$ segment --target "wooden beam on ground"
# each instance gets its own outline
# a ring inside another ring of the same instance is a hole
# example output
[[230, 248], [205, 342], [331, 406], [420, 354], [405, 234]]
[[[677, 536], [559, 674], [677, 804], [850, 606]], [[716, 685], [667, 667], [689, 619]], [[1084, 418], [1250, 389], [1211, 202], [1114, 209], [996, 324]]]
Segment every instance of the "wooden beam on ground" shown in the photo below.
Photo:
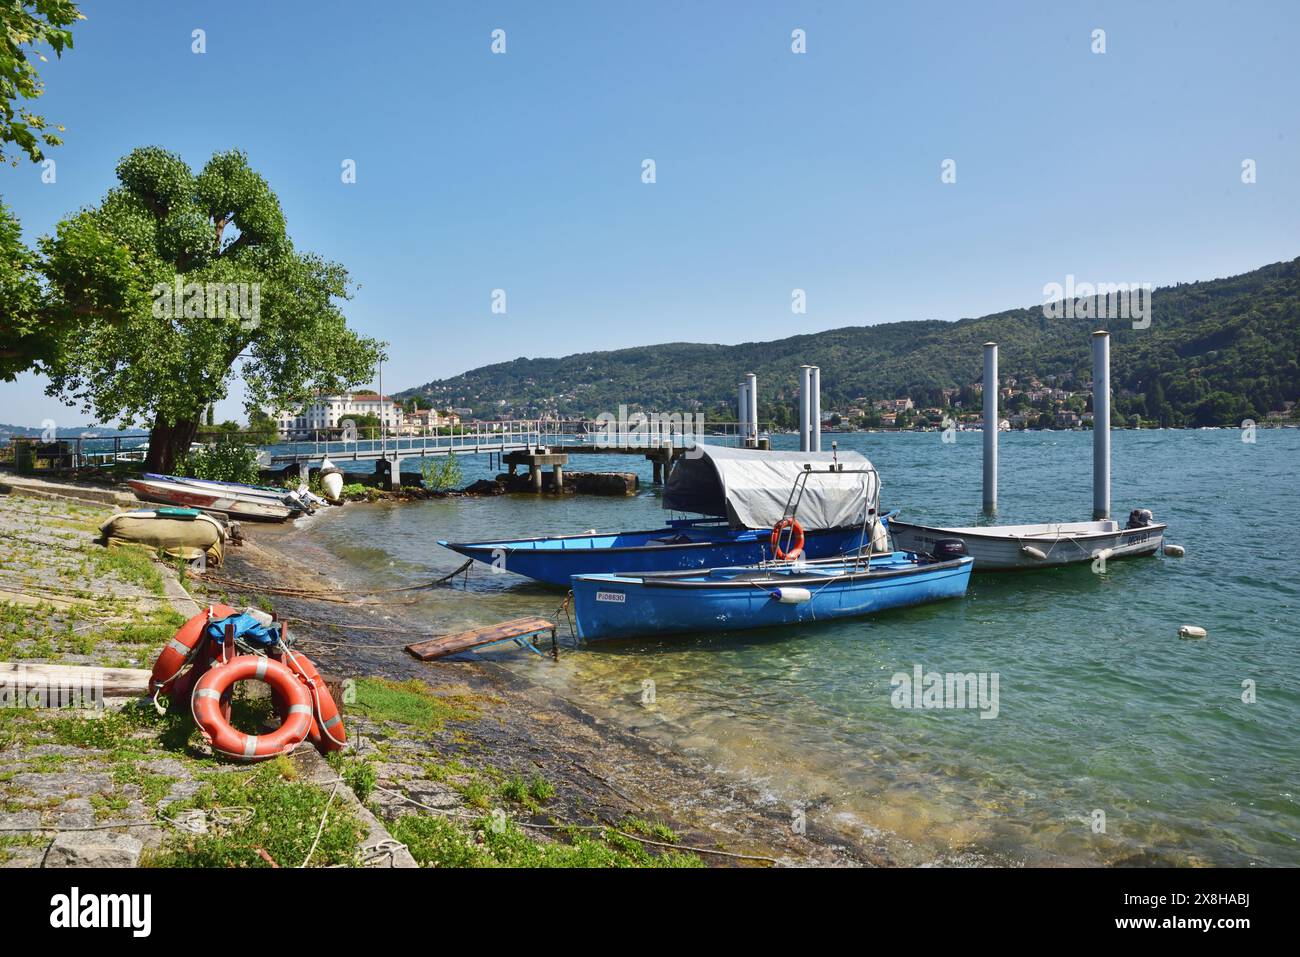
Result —
[[92, 689], [106, 697], [122, 697], [148, 694], [151, 671], [146, 669], [122, 668], [102, 668], [90, 666], [75, 666], [28, 662], [0, 662], [0, 687], [27, 692], [47, 688], [56, 690], [73, 686], [84, 689], [88, 692]]

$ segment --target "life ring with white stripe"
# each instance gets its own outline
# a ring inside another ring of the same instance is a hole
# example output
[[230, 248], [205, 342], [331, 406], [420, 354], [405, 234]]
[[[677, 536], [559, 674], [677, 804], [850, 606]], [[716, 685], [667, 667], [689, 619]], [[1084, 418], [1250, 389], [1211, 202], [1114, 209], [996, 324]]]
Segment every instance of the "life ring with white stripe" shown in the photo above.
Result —
[[[805, 541], [804, 530], [798, 521], [792, 517], [784, 517], [773, 526], [770, 543], [774, 556], [777, 560], [793, 560], [799, 557], [803, 552]], [[791, 548], [785, 552], [781, 547], [781, 534], [786, 528], [790, 528], [792, 532]]]
[[[307, 737], [321, 752], [340, 751], [346, 747], [346, 734], [340, 711], [319, 671], [308, 657], [301, 653], [285, 648], [275, 656], [287, 666], [307, 688], [313, 707], [313, 716]], [[281, 706], [277, 700], [277, 711]]]
[[149, 688], [154, 693], [170, 694], [177, 679], [185, 668], [198, 656], [205, 638], [206, 628], [211, 621], [238, 614], [237, 610], [225, 605], [217, 604], [189, 619], [168, 642], [158, 657], [152, 670]]
[[[314, 707], [307, 686], [284, 664], [274, 659], [258, 655], [240, 655], [213, 666], [197, 681], [191, 700], [192, 714], [206, 741], [219, 753], [238, 760], [253, 761], [265, 759], [290, 751], [308, 737]], [[275, 731], [261, 735], [247, 734], [234, 727], [223, 712], [222, 696], [237, 682], [242, 680], [259, 680], [268, 683], [283, 706], [282, 723]]]

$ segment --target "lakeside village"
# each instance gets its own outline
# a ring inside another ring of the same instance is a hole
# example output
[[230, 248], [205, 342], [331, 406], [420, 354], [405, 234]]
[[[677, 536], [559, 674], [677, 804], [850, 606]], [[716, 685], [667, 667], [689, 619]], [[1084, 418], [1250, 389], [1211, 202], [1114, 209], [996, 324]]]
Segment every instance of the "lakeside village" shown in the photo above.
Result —
[[[603, 419], [579, 420], [561, 415], [553, 402], [512, 407], [502, 399], [490, 404], [495, 408], [491, 416], [476, 416], [477, 407], [435, 407], [428, 397], [394, 398], [363, 389], [337, 395], [321, 396], [300, 410], [276, 411], [269, 416], [278, 438], [289, 442], [339, 436], [350, 428], [361, 439], [376, 438], [382, 433], [394, 437], [448, 434], [463, 425], [475, 424], [489, 431], [508, 428], [508, 423], [526, 419], [571, 424], [581, 421], [595, 433], [608, 425]], [[982, 430], [982, 382], [962, 387], [925, 390], [922, 395], [882, 399], [858, 396], [836, 409], [822, 411], [822, 432]], [[1007, 377], [999, 391], [999, 431], [1092, 429], [1091, 381], [1075, 382], [1050, 375], [1041, 380], [1035, 376], [1022, 384], [1015, 377]], [[760, 411], [760, 418], [778, 433], [794, 433], [793, 408], [781, 403]], [[1113, 426], [1132, 428], [1157, 428], [1163, 423], [1136, 413], [1120, 414], [1112, 416]], [[693, 415], [714, 425], [736, 421], [736, 411], [731, 403], [722, 403], [715, 409]], [[1295, 420], [1296, 403], [1289, 401], [1268, 413], [1264, 424], [1279, 426]], [[1121, 410], [1127, 400], [1143, 401], [1143, 396], [1120, 388], [1113, 399]], [[627, 413], [620, 408], [619, 423], [627, 422]], [[222, 426], [233, 431], [234, 422]]]

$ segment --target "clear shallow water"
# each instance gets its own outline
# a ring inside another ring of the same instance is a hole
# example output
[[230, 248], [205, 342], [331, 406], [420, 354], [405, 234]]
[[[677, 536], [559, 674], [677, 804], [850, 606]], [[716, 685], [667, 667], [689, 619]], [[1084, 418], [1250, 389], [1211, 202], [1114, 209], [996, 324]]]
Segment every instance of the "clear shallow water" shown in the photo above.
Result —
[[[1223, 430], [1119, 432], [1113, 436], [1113, 503], [1121, 522], [1131, 507], [1150, 507], [1188, 557], [1113, 561], [1102, 576], [1087, 567], [975, 577], [965, 599], [858, 620], [773, 631], [697, 635], [596, 644], [545, 662], [513, 650], [492, 657], [636, 732], [760, 786], [773, 798], [850, 832], [889, 831], [911, 841], [915, 863], [971, 848], [997, 859], [1041, 863], [1300, 864], [1300, 685], [1299, 518], [1300, 430], [1260, 431], [1255, 445]], [[346, 577], [378, 585], [413, 584], [454, 569], [462, 559], [433, 542], [657, 527], [664, 517], [654, 492], [630, 499], [502, 497], [338, 509], [308, 521], [300, 534], [346, 564]], [[932, 434], [834, 436], [872, 459], [884, 479], [883, 507], [922, 522], [971, 524], [980, 521], [980, 435], [962, 433], [952, 446]], [[1002, 436], [999, 522], [1087, 519], [1091, 508], [1090, 433], [1025, 433]], [[438, 590], [415, 609], [423, 627], [441, 631], [557, 609], [563, 593], [477, 567], [464, 590]], [[899, 710], [891, 704], [891, 676], [919, 665], [926, 671], [998, 674], [998, 716], [982, 720], [976, 710]], [[650, 484], [645, 460], [603, 457], [573, 461], [571, 469], [635, 469]], [[1208, 628], [1207, 641], [1178, 640], [1183, 622]], [[1257, 683], [1257, 703], [1241, 702], [1246, 679]], [[467, 482], [488, 473], [463, 458]], [[1105, 834], [1091, 829], [1095, 810], [1106, 813]], [[654, 681], [655, 703], [641, 703], [646, 680]]]

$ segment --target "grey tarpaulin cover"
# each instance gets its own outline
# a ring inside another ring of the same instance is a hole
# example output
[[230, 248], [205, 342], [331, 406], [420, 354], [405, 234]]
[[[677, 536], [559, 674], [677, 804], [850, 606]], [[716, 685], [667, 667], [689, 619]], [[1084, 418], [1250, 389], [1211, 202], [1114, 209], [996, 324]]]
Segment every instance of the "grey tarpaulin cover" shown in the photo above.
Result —
[[[847, 469], [871, 469], [870, 461], [853, 451], [827, 452], [767, 451], [698, 444], [698, 457], [679, 457], [664, 488], [662, 505], [666, 509], [723, 517], [736, 528], [766, 528], [780, 520], [798, 474], [810, 463], [815, 470], [828, 468], [834, 460]], [[851, 472], [830, 474], [822, 472], [809, 476], [796, 516], [801, 525], [808, 530], [860, 525], [866, 503], [874, 504], [878, 494], [878, 476]]]

